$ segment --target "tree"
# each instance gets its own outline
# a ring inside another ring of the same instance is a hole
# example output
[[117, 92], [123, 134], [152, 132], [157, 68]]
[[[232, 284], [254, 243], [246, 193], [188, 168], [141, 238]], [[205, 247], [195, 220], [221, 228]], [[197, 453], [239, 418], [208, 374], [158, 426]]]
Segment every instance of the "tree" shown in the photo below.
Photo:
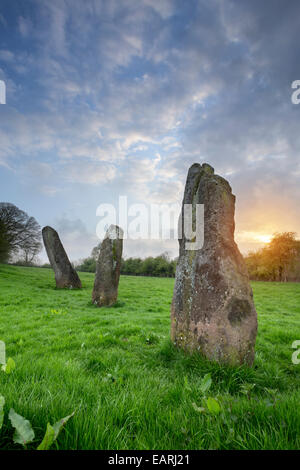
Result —
[[255, 252], [251, 252], [246, 256], [245, 261], [247, 266], [250, 279], [255, 280], [276, 280], [275, 278], [276, 276], [273, 263], [269, 253], [267, 247], [265, 247]]
[[25, 264], [30, 264], [41, 249], [42, 248], [41, 239], [41, 229], [34, 217], [29, 217], [26, 212], [21, 210], [13, 204], [2, 202], [0, 205], [0, 258], [1, 262], [6, 262], [14, 255], [22, 255]]
[[7, 233], [5, 225], [0, 218], [0, 262], [2, 263], [7, 261], [9, 257], [9, 243], [7, 239]]
[[175, 277], [176, 266], [177, 260], [171, 260], [169, 256], [165, 252], [161, 255], [156, 257], [148, 257], [144, 259], [138, 258], [134, 258], [122, 259], [121, 270], [121, 274], [164, 277]]
[[287, 232], [283, 233], [275, 233], [269, 245], [268, 249], [268, 253], [271, 261], [274, 267], [278, 274], [279, 281], [287, 281], [287, 277], [289, 269], [291, 266], [297, 255], [297, 251], [295, 235], [297, 235], [293, 232]]
[[79, 261], [79, 263], [76, 268], [78, 270], [76, 271], [89, 272], [95, 272], [96, 270], [96, 261], [93, 257], [89, 257]]
[[300, 280], [300, 241], [295, 239], [296, 235], [294, 232], [285, 232], [283, 233], [275, 233], [272, 239], [268, 245], [258, 251], [249, 253], [245, 259], [250, 278], [254, 280], [264, 280], [277, 281]]
[[79, 265], [78, 263], [77, 268], [78, 271], [87, 272], [95, 272], [96, 270], [96, 264], [99, 256], [101, 245], [101, 241], [99, 244], [92, 249], [90, 256], [79, 261]]

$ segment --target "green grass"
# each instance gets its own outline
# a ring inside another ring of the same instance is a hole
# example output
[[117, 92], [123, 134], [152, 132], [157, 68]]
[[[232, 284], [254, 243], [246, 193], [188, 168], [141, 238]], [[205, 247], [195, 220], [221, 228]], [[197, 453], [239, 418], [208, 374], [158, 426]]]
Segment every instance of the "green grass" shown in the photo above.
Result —
[[[175, 349], [169, 340], [170, 308], [174, 279], [121, 276], [118, 303], [112, 308], [97, 308], [90, 303], [93, 280], [93, 274], [80, 273], [84, 289], [78, 291], [54, 289], [54, 277], [52, 271], [47, 269], [15, 267], [0, 265], [0, 339], [6, 343], [7, 355], [16, 361], [16, 370], [10, 375], [0, 372], [0, 392], [6, 399], [4, 424], [0, 434], [0, 449], [19, 448], [12, 441], [13, 431], [7, 418], [10, 407], [31, 421], [37, 438], [31, 447], [35, 448], [42, 438], [48, 421], [52, 423], [76, 410], [75, 414], [59, 436], [56, 447], [62, 449], [295, 449], [300, 447], [300, 366], [292, 363], [292, 342], [300, 338], [300, 284], [253, 283], [254, 296], [258, 314], [259, 329], [257, 341], [255, 366], [251, 369], [222, 367], [206, 361], [197, 355], [187, 355]], [[208, 395], [218, 399], [222, 407], [222, 413], [216, 416], [197, 412], [193, 405], [204, 406], [200, 389], [201, 377], [211, 372], [213, 383]], [[250, 384], [255, 384], [250, 396], [241, 393]]]

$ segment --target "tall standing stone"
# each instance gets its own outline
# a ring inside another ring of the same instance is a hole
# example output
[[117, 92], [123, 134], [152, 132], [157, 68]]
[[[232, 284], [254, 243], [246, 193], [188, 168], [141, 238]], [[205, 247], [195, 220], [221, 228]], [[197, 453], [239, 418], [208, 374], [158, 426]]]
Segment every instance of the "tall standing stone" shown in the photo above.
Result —
[[96, 267], [96, 272], [93, 292], [92, 295], [92, 302], [99, 307], [113, 305], [117, 300], [122, 255], [123, 243], [123, 231], [119, 226], [111, 225], [107, 231], [100, 248], [99, 256]]
[[42, 229], [42, 234], [45, 247], [50, 263], [53, 269], [55, 274], [56, 286], [58, 288], [63, 288], [78, 289], [82, 287], [81, 282], [77, 273], [71, 264], [61, 242], [57, 232], [52, 228], [47, 226]]
[[214, 170], [209, 164], [193, 164], [189, 170], [186, 183], [181, 214], [183, 210], [185, 204], [193, 204], [193, 225], [195, 229], [195, 212], [196, 204], [204, 204], [204, 245], [196, 250], [186, 250], [185, 220], [182, 214], [179, 223], [179, 234], [181, 229], [182, 237], [179, 241], [180, 249], [171, 312], [171, 338], [178, 347], [191, 351], [196, 350], [210, 360], [233, 365], [247, 364], [252, 365], [254, 359], [257, 328], [257, 316], [253, 301], [253, 296], [244, 260], [234, 240], [235, 221], [234, 223], [235, 197], [228, 182], [220, 176], [214, 174]]

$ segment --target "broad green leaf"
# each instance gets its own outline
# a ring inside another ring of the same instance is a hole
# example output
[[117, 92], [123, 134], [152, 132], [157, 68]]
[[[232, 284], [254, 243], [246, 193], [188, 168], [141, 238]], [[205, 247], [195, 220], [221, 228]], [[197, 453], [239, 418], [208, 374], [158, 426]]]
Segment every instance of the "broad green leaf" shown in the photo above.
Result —
[[48, 422], [46, 432], [42, 441], [38, 447], [37, 446], [37, 450], [48, 450], [51, 446], [53, 443], [55, 439], [55, 430]]
[[193, 402], [192, 405], [195, 410], [196, 411], [200, 413], [201, 413], [205, 412], [205, 408], [201, 407], [199, 407], [196, 405], [197, 404]]
[[215, 414], [219, 414], [221, 410], [221, 409], [220, 405], [217, 400], [211, 397], [209, 397], [206, 401], [207, 407], [210, 413]]
[[48, 423], [47, 426], [46, 432], [44, 436], [43, 440], [37, 448], [37, 450], [48, 450], [57, 438], [61, 430], [67, 421], [73, 416], [75, 412], [72, 413], [72, 414], [68, 416], [63, 418], [57, 422], [52, 426]]
[[11, 358], [8, 358], [7, 362], [6, 364], [2, 366], [2, 369], [5, 373], [10, 374], [16, 367], [15, 361]]
[[4, 397], [0, 395], [0, 430], [3, 424], [4, 414], [4, 409], [5, 399]]
[[201, 392], [204, 394], [210, 389], [212, 382], [211, 376], [210, 374], [206, 374], [202, 380], [200, 387]]
[[55, 434], [55, 440], [56, 440], [59, 434], [63, 427], [71, 417], [73, 417], [75, 413], [75, 410], [72, 414], [65, 417], [60, 420], [53, 425], [53, 427]]
[[35, 435], [30, 423], [30, 422], [20, 415], [15, 412], [12, 407], [9, 412], [9, 418], [13, 427], [15, 428], [15, 432], [13, 437], [14, 443], [22, 444], [24, 446], [29, 443], [34, 439]]
[[5, 343], [2, 341], [0, 341], [0, 364], [1, 364], [5, 365], [6, 363], [6, 352]]

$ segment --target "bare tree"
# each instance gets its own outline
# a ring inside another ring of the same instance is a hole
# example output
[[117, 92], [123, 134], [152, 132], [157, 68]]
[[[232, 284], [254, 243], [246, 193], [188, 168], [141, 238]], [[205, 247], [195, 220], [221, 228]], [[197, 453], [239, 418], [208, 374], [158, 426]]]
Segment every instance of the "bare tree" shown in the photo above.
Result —
[[8, 261], [10, 248], [7, 238], [7, 236], [5, 224], [3, 223], [1, 219], [0, 220], [0, 263]]
[[13, 204], [2, 202], [0, 205], [0, 261], [7, 261], [13, 255], [21, 255], [23, 258], [25, 263], [30, 264], [41, 249], [41, 229], [34, 217], [29, 217], [26, 212], [21, 210]]

